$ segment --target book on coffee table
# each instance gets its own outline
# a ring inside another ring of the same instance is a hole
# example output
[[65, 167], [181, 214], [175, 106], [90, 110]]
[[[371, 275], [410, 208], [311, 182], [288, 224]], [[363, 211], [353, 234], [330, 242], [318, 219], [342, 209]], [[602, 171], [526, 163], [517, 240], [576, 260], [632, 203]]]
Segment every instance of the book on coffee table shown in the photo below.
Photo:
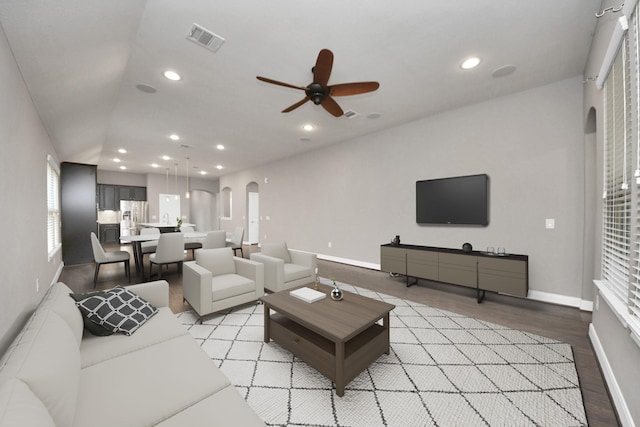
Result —
[[304, 301], [310, 303], [320, 300], [326, 297], [326, 294], [312, 289], [307, 287], [303, 287], [289, 292], [293, 296]]

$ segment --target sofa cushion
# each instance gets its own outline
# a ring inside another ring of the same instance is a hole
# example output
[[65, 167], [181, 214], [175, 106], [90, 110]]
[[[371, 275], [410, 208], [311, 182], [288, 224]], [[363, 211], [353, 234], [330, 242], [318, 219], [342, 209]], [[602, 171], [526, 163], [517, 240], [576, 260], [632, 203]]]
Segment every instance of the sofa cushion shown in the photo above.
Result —
[[57, 426], [69, 426], [73, 423], [78, 395], [80, 372], [80, 355], [77, 343], [66, 322], [58, 314], [51, 310], [41, 311], [37, 310], [11, 345], [0, 361], [0, 383], [15, 378], [23, 381], [45, 406]]
[[231, 248], [216, 248], [212, 249], [205, 249], [196, 251], [196, 263], [206, 269], [212, 272], [213, 276], [236, 273], [236, 269], [235, 265], [233, 252]]
[[122, 287], [117, 287], [112, 289], [105, 291], [106, 295], [94, 294], [76, 303], [84, 315], [94, 322], [113, 332], [122, 332], [127, 335], [131, 335], [151, 317], [158, 312], [157, 308], [153, 306], [132, 292]]
[[13, 427], [21, 427], [25, 426], [34, 427], [55, 427], [55, 424], [45, 406], [29, 388], [25, 383], [15, 378], [13, 378], [0, 384], [0, 426]]
[[157, 425], [160, 427], [174, 427], [197, 426], [202, 424], [202, 420], [211, 419], [213, 413], [215, 415], [215, 422], [210, 425], [223, 426], [240, 426], [244, 427], [257, 426], [266, 426], [256, 413], [251, 409], [235, 387], [229, 385], [213, 395], [189, 407], [163, 422]]
[[256, 282], [250, 279], [236, 274], [227, 274], [213, 277], [212, 282], [212, 301], [219, 301], [228, 298], [256, 291]]
[[[192, 405], [216, 393], [231, 384], [190, 335], [183, 335], [91, 366], [81, 370], [80, 388], [82, 392], [78, 399], [76, 416], [73, 425], [80, 427], [147, 426], [154, 425], [177, 414]], [[211, 413], [209, 420], [214, 425], [217, 414]], [[201, 420], [195, 425], [203, 425]], [[116, 375], [121, 381], [113, 379]]]
[[42, 300], [38, 310], [42, 311], [47, 310], [53, 310], [65, 321], [70, 329], [79, 345], [83, 335], [83, 317], [75, 305], [73, 300], [69, 298], [69, 294], [73, 291], [63, 283], [54, 283], [49, 289]]
[[148, 320], [143, 327], [137, 330], [135, 334], [135, 339], [122, 334], [114, 334], [110, 336], [103, 337], [87, 334], [82, 341], [80, 346], [81, 362], [81, 367], [83, 368], [129, 353], [136, 351], [141, 349], [179, 336], [188, 334], [187, 330], [181, 323], [176, 321], [176, 317], [168, 307], [162, 307], [158, 309], [158, 313]]
[[284, 283], [289, 282], [311, 276], [312, 274], [311, 268], [295, 264], [285, 263], [284, 266]]
[[261, 253], [265, 255], [281, 259], [286, 263], [291, 263], [291, 258], [287, 246], [285, 242], [277, 242], [275, 243], [263, 243], [261, 246]]

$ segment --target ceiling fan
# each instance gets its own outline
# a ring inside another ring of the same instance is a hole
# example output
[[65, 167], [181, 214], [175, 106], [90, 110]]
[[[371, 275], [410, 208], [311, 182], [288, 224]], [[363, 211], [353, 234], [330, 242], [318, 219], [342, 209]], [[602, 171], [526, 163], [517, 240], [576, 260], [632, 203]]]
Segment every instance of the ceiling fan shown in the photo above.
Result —
[[341, 117], [344, 113], [342, 109], [332, 97], [335, 96], [342, 96], [355, 95], [374, 91], [379, 88], [379, 82], [359, 82], [338, 84], [329, 86], [328, 81], [331, 73], [333, 62], [333, 53], [327, 49], [322, 49], [318, 55], [316, 63], [312, 69], [313, 75], [313, 82], [306, 86], [298, 86], [285, 83], [257, 75], [257, 79], [269, 83], [295, 89], [303, 90], [306, 96], [300, 101], [281, 111], [287, 113], [301, 106], [310, 100], [316, 105], [322, 105], [326, 111], [336, 117]]

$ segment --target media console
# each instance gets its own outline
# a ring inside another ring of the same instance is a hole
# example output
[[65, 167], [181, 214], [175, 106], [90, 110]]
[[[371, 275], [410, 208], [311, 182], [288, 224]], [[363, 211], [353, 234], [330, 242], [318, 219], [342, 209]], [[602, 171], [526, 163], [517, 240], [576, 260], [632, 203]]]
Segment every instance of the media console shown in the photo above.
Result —
[[[463, 250], [402, 244], [385, 244], [380, 247], [381, 270], [406, 276], [408, 286], [415, 284], [420, 279], [454, 284], [476, 289], [478, 304], [483, 300], [486, 291], [502, 293], [523, 297], [528, 296], [528, 256], [515, 254], [497, 255], [477, 251], [465, 252]], [[416, 278], [414, 282], [410, 284], [410, 278]]]

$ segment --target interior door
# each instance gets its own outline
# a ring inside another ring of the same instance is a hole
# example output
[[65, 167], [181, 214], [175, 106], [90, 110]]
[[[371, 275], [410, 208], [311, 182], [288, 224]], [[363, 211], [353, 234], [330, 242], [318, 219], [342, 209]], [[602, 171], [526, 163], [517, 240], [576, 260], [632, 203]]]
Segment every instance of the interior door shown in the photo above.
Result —
[[248, 244], [255, 244], [259, 243], [259, 193], [255, 192], [248, 192]]

